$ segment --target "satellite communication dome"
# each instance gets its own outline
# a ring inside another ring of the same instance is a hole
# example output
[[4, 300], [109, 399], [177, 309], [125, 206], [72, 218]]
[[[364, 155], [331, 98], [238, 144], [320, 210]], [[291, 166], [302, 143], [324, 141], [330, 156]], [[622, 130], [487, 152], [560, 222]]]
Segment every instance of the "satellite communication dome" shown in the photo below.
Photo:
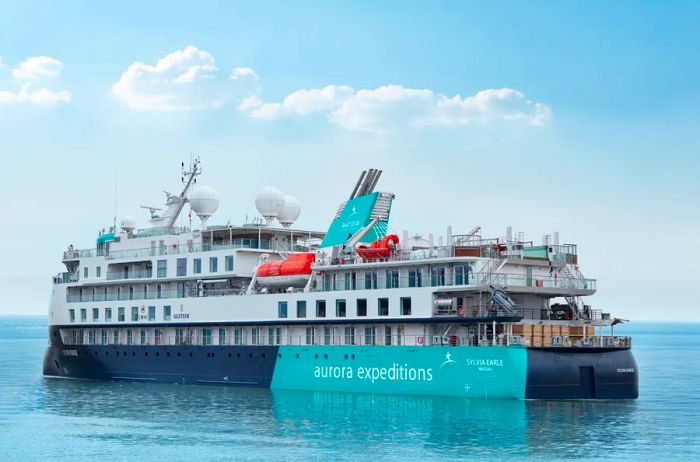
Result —
[[271, 187], [265, 187], [256, 195], [255, 202], [256, 207], [259, 212], [268, 222], [268, 223], [275, 219], [282, 210], [284, 205], [284, 196], [277, 188]]
[[202, 228], [205, 228], [206, 222], [216, 211], [219, 205], [219, 196], [213, 188], [206, 186], [201, 186], [194, 190], [190, 197], [190, 202], [191, 208], [199, 217], [202, 222]]
[[136, 228], [136, 221], [134, 217], [130, 216], [124, 216], [121, 221], [121, 229], [126, 232], [128, 233], [132, 231]]
[[285, 227], [289, 227], [297, 220], [301, 213], [301, 206], [298, 200], [294, 197], [290, 195], [283, 195], [284, 203], [281, 211], [279, 212], [277, 217], [279, 222]]

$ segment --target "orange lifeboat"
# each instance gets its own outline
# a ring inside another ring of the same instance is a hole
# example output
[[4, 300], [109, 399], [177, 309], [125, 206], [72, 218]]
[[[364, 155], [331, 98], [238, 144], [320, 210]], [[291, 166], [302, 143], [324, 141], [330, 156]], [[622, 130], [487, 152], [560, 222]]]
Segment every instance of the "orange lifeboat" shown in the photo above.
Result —
[[256, 272], [257, 280], [262, 286], [293, 287], [303, 287], [308, 283], [309, 276], [312, 272], [311, 266], [315, 261], [315, 253], [296, 253], [290, 255], [287, 259], [280, 261], [276, 261], [265, 263], [259, 266]]
[[399, 242], [399, 237], [394, 234], [388, 234], [380, 240], [375, 241], [368, 245], [363, 244], [356, 247], [355, 251], [362, 259], [366, 261], [389, 258]]

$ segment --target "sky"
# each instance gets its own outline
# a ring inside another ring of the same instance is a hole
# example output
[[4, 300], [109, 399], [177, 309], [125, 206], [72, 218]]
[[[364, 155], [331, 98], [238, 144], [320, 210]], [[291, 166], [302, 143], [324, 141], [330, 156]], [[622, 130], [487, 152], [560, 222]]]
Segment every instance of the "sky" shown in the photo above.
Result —
[[216, 188], [222, 204], [210, 223], [241, 223], [255, 215], [254, 195], [269, 184], [298, 197], [303, 207], [298, 227], [324, 230], [364, 168], [384, 169], [378, 189], [396, 193], [389, 230], [423, 234], [465, 233], [480, 224], [484, 237], [504, 236], [507, 225], [536, 242], [558, 230], [562, 242], [578, 244], [582, 273], [598, 280], [598, 292], [590, 301], [593, 306], [630, 320], [700, 320], [696, 283], [700, 274], [700, 59], [700, 3], [675, 1], [542, 1], [190, 2], [20, 2], [0, 0], [0, 210], [4, 263], [0, 268], [0, 314], [46, 314], [53, 275], [62, 271], [61, 254], [68, 244], [92, 249], [98, 230], [129, 214], [146, 227], [147, 213], [138, 206], [162, 204], [165, 190], [176, 192], [180, 185], [180, 162], [199, 154], [205, 171], [199, 182]]

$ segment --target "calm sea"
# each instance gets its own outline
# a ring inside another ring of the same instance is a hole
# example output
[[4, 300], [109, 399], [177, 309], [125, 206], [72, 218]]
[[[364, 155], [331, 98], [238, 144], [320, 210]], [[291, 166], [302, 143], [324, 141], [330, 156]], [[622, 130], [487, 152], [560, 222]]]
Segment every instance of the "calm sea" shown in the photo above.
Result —
[[700, 324], [632, 324], [618, 331], [634, 335], [634, 350], [640, 371], [640, 400], [633, 402], [529, 402], [305, 392], [273, 392], [265, 390], [131, 383], [103, 383], [41, 378], [41, 364], [46, 341], [45, 317], [0, 317], [0, 461], [46, 459], [112, 461], [125, 459], [160, 460], [370, 460], [539, 459], [700, 460]]

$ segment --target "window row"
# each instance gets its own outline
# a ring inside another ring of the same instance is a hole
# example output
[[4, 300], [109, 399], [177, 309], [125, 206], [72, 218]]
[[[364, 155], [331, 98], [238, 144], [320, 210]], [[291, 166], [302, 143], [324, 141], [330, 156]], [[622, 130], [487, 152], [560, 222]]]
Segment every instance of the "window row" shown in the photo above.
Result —
[[[130, 308], [130, 321], [135, 322], [142, 320], [152, 321], [156, 321], [156, 306], [140, 307], [134, 306]], [[92, 308], [90, 322], [96, 322], [102, 321], [107, 322], [113, 322], [113, 312], [112, 308], [108, 307], [104, 309], [104, 318], [100, 317], [100, 308]], [[166, 305], [162, 307], [160, 320], [167, 321], [171, 320], [172, 310], [170, 305]], [[116, 322], [126, 322], [126, 307], [118, 307], [116, 313]], [[88, 322], [88, 308], [83, 308], [79, 310], [80, 322]], [[69, 320], [71, 323], [76, 322], [76, 309], [69, 309]]]
[[[423, 268], [409, 268], [402, 277], [399, 269], [388, 269], [383, 272], [384, 279], [380, 280], [378, 270], [365, 271], [362, 276], [361, 283], [358, 288], [358, 277], [357, 272], [335, 273], [325, 273], [322, 279], [323, 291], [346, 290], [389, 288], [409, 288], [422, 287], [429, 282], [425, 280]], [[448, 285], [468, 285], [472, 271], [471, 265], [466, 264], [454, 266], [454, 281], [450, 281]], [[430, 286], [439, 286], [446, 285], [446, 267], [435, 267], [430, 269]]]
[[[335, 318], [342, 318], [347, 317], [348, 312], [347, 301], [344, 299], [335, 299]], [[411, 316], [412, 312], [412, 302], [411, 297], [400, 297], [400, 316]], [[368, 314], [368, 306], [367, 299], [356, 299], [355, 316], [360, 317], [366, 317]], [[389, 298], [377, 298], [377, 316], [389, 316]], [[327, 311], [326, 300], [315, 300], [315, 318], [327, 318]], [[296, 318], [307, 318], [307, 301], [299, 299], [296, 303]], [[287, 301], [278, 301], [278, 318], [288, 318], [289, 314]]]

